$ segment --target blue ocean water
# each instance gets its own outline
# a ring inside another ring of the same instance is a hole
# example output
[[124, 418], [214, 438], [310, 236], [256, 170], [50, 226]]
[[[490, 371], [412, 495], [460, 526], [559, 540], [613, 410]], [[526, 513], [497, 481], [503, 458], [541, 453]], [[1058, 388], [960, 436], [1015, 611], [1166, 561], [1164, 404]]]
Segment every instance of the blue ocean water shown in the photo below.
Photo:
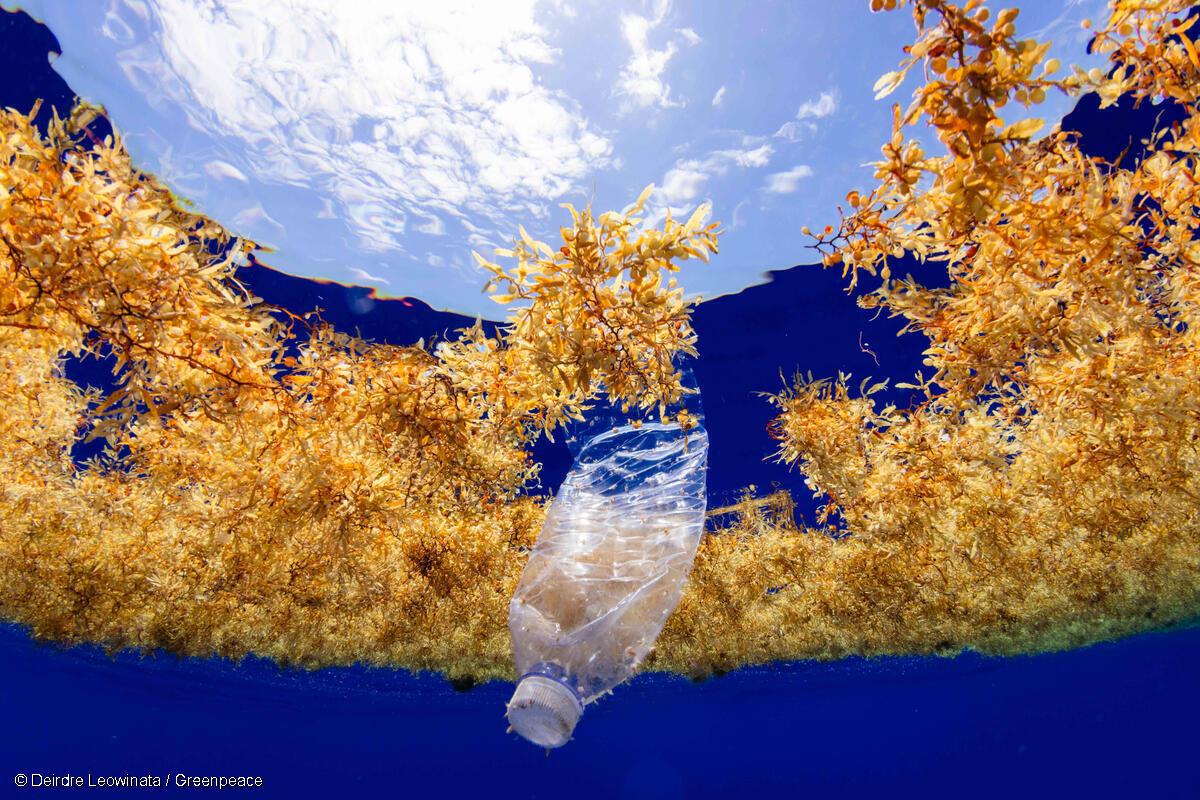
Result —
[[111, 659], [95, 648], [60, 650], [31, 643], [18, 629], [0, 628], [1, 793], [14, 792], [14, 774], [260, 775], [266, 796], [346, 796], [536, 798], [660, 798], [770, 796], [1030, 798], [1200, 797], [1200, 774], [1196, 767], [1200, 630], [1147, 634], [1071, 652], [1005, 660], [966, 655], [951, 659], [864, 659], [746, 669], [696, 685], [682, 679], [643, 674], [587, 710], [570, 745], [547, 754], [504, 732], [511, 684], [496, 682], [458, 693], [440, 678], [356, 667], [303, 673], [253, 659], [242, 664], [120, 654]]
[[[112, 658], [95, 648], [61, 649], [34, 644], [18, 627], [1, 626], [0, 642], [0, 793], [26, 794], [16, 776], [156, 776], [176, 792], [174, 776], [261, 776], [266, 796], [690, 797], [759, 794], [788, 797], [816, 791], [854, 797], [881, 792], [893, 796], [1200, 797], [1200, 776], [1196, 769], [1200, 630], [1154, 633], [1071, 652], [1023, 658], [884, 659], [746, 669], [702, 683], [644, 674], [587, 711], [570, 746], [547, 755], [504, 731], [503, 711], [512, 685], [498, 682], [458, 692], [441, 677], [355, 667], [304, 673], [252, 658], [241, 664], [121, 653]], [[764, 431], [772, 409], [754, 392], [777, 390], [798, 367], [821, 377], [843, 371], [903, 380], [920, 367], [920, 340], [895, 337], [895, 321], [871, 320], [842, 290], [841, 276], [812, 266], [773, 274], [769, 283], [701, 304], [695, 316], [703, 356], [697, 366], [711, 439], [710, 496], [716, 504], [749, 485], [790, 489], [805, 517], [813, 505], [797, 476], [769, 460], [774, 445]], [[471, 320], [434, 311], [417, 300], [376, 300], [360, 289], [297, 279], [257, 266], [245, 276], [257, 295], [301, 313], [320, 305], [326, 320], [364, 336], [402, 344], [467, 325]], [[20, 15], [0, 13], [0, 104], [27, 110], [38, 96], [65, 110], [72, 94], [45, 64], [53, 35]], [[1086, 99], [1067, 123], [1084, 133], [1095, 152], [1118, 154], [1146, 121], [1128, 108], [1102, 116]], [[570, 465], [565, 446], [540, 446], [544, 487], [552, 490]]]

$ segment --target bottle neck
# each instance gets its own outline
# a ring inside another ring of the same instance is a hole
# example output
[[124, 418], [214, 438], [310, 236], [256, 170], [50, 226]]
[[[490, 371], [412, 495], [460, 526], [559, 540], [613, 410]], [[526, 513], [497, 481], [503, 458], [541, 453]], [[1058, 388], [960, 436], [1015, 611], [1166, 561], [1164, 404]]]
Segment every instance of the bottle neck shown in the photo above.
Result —
[[535, 664], [518, 679], [517, 684], [531, 676], [536, 676], [554, 681], [567, 689], [579, 704], [581, 710], [584, 704], [577, 687], [572, 684], [565, 668], [553, 662], [539, 662]]

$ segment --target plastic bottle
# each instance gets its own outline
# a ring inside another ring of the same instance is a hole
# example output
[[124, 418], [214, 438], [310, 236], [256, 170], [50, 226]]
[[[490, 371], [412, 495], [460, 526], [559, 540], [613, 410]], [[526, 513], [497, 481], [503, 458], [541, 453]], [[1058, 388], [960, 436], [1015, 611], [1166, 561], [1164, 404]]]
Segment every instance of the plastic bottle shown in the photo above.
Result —
[[[708, 439], [696, 393], [667, 411], [673, 419], [686, 408], [695, 427], [649, 421], [629, 422], [628, 416], [613, 408], [589, 416], [587, 422], [567, 437], [576, 459], [551, 506], [510, 605], [509, 625], [519, 681], [506, 713], [513, 729], [531, 742], [550, 749], [567, 743], [586, 705], [631, 676], [650, 650], [681, 594], [704, 528]], [[682, 370], [685, 386], [696, 384], [689, 370]]]

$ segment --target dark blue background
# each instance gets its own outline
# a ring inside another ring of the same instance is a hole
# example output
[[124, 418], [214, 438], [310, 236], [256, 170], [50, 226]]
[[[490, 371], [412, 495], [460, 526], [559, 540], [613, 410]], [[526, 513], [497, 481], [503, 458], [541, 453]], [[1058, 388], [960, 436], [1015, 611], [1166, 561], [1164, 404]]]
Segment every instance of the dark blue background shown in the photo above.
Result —
[[496, 682], [459, 694], [438, 678], [353, 668], [302, 674], [255, 660], [241, 664], [122, 655], [111, 660], [95, 649], [40, 649], [11, 628], [0, 628], [0, 711], [4, 731], [0, 756], [0, 794], [10, 790], [13, 773], [220, 773], [262, 775], [268, 796], [334, 796], [552, 798], [796, 797], [1131, 798], [1192, 798], [1200, 796], [1200, 775], [1196, 767], [1200, 631], [1150, 634], [1076, 651], [1025, 658], [884, 659], [746, 669], [698, 685], [657, 675], [641, 676], [586, 711], [573, 742], [549, 755], [507, 734], [502, 714], [512, 686]]
[[[441, 677], [354, 668], [317, 672], [286, 671], [253, 658], [242, 664], [120, 654], [113, 660], [93, 648], [38, 647], [14, 626], [0, 628], [0, 794], [26, 795], [11, 782], [17, 774], [252, 774], [264, 778], [264, 796], [595, 797], [739, 796], [743, 794], [930, 797], [1198, 797], [1200, 630], [1150, 634], [1068, 653], [1005, 660], [966, 655], [953, 659], [848, 659], [831, 665], [803, 664], [744, 670], [701, 684], [653, 675], [639, 677], [587, 711], [573, 743], [549, 756], [504, 733], [503, 708], [512, 686], [496, 683], [457, 693]], [[749, 485], [790, 488], [804, 517], [813, 507], [796, 474], [769, 461], [775, 445], [764, 432], [773, 410], [755, 391], [777, 391], [798, 368], [823, 378], [839, 371], [904, 380], [921, 366], [919, 337], [895, 338], [896, 321], [876, 320], [855, 306], [836, 272], [804, 266], [772, 274], [768, 283], [701, 304], [694, 316], [702, 355], [697, 367], [711, 439], [710, 497], [719, 504]], [[265, 267], [252, 267], [244, 277], [258, 295], [301, 314], [320, 305], [326, 320], [363, 336], [403, 344], [462, 328], [472, 320], [431, 310], [417, 299], [378, 301], [364, 289], [289, 277]], [[0, 13], [0, 104], [27, 110], [39, 96], [65, 111], [72, 94], [45, 62], [56, 43], [50, 33], [20, 14]], [[1087, 98], [1065, 124], [1084, 133], [1091, 151], [1113, 157], [1139, 138], [1157, 109], [1100, 111]], [[570, 463], [564, 447], [543, 445], [544, 485], [553, 489]], [[904, 406], [908, 398], [898, 391], [886, 399]], [[928, 283], [945, 279], [910, 268]]]

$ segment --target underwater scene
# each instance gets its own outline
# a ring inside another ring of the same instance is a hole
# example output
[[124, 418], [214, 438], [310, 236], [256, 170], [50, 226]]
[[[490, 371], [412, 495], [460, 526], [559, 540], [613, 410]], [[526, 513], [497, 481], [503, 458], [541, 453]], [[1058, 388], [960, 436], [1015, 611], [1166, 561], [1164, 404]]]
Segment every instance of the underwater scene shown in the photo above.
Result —
[[839, 795], [1006, 797], [1199, 797], [1200, 617], [1200, 8], [1179, 0], [1038, 0], [1013, 8], [981, 0], [720, 3], [713, 0], [350, 2], [327, 0], [7, 0], [0, 2], [0, 367], [0, 792], [248, 793], [281, 796], [693, 797]]

